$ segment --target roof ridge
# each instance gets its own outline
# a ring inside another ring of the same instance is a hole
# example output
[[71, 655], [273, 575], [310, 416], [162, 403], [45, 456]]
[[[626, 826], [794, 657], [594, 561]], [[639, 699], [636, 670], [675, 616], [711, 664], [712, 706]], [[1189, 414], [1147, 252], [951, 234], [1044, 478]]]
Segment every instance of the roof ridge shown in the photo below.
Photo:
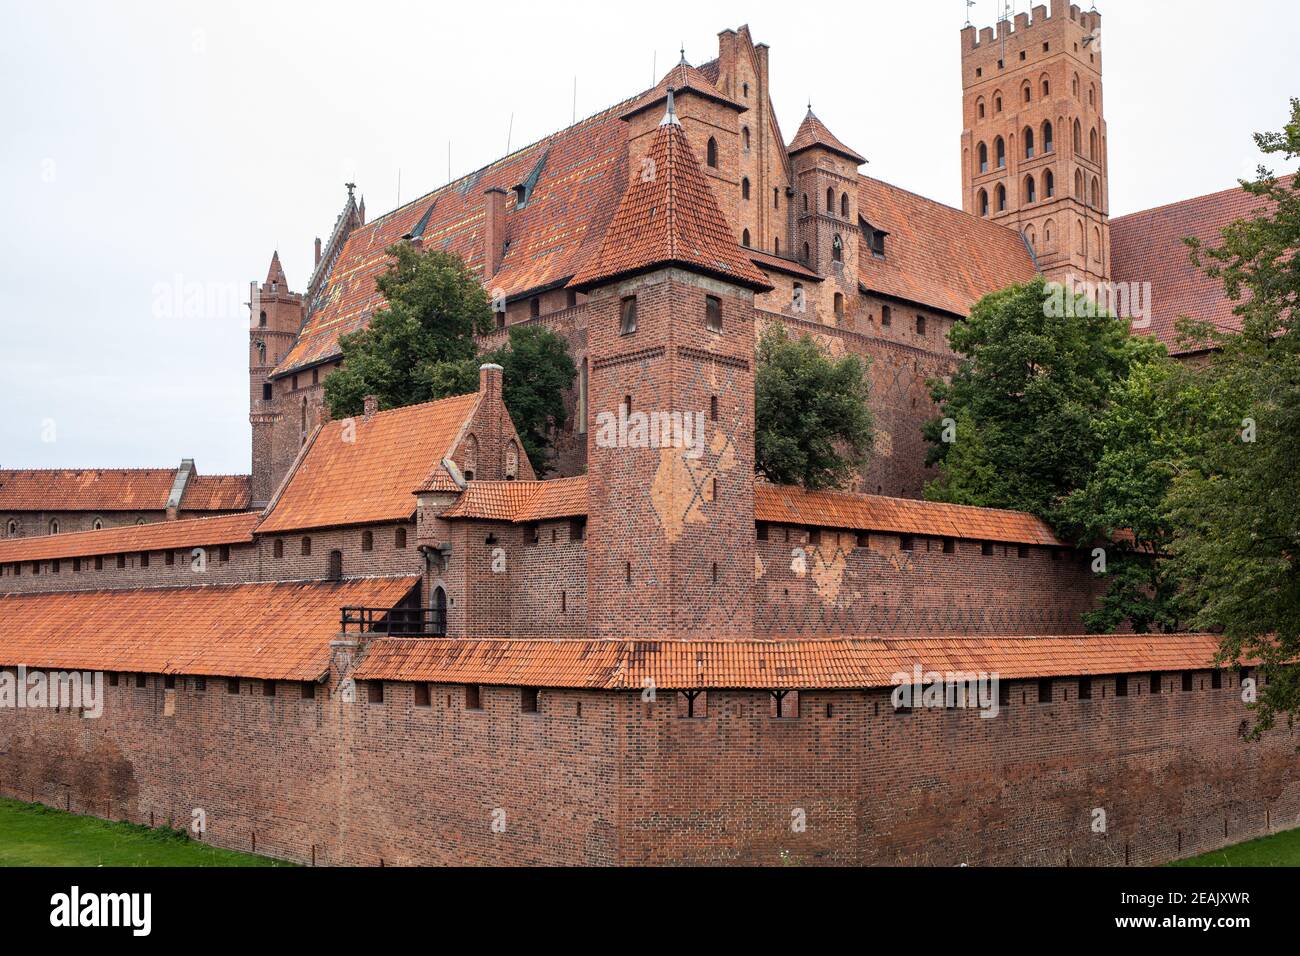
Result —
[[[1243, 180], [1238, 180], [1238, 185], [1165, 203], [1117, 216], [1112, 216], [1109, 221], [1112, 226], [1120, 221], [1152, 213], [1201, 200], [1207, 200], [1238, 192], [1249, 195], [1242, 185]], [[1298, 174], [1292, 173], [1287, 173], [1272, 177], [1279, 183], [1293, 178]]]
[[26, 599], [39, 597], [78, 594], [130, 594], [164, 592], [170, 593], [208, 589], [228, 589], [265, 586], [314, 585], [339, 585], [357, 581], [410, 579], [418, 582], [420, 575], [408, 573], [363, 575], [346, 577], [336, 581], [319, 578], [307, 578], [278, 580], [196, 583], [192, 584], [110, 588], [106, 587], [74, 588], [44, 591], [18, 591], [0, 592], [0, 601], [19, 598]]

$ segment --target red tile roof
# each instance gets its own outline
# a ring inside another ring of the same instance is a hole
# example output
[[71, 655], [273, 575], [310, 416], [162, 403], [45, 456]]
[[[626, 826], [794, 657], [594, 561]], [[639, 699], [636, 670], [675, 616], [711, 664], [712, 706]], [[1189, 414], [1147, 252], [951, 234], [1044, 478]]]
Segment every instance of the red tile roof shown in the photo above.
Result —
[[809, 107], [808, 111], [795, 136], [789, 145], [787, 151], [791, 156], [815, 146], [820, 146], [849, 159], [860, 165], [865, 164], [867, 160], [835, 137]]
[[823, 277], [807, 266], [791, 259], [754, 249], [743, 249], [744, 254], [755, 264], [761, 268], [795, 275], [815, 281], [822, 281]]
[[587, 476], [574, 477], [541, 481], [471, 481], [457, 502], [443, 513], [444, 518], [471, 518], [525, 523], [563, 517], [582, 516], [587, 514]]
[[761, 521], [782, 524], [874, 531], [1053, 546], [1062, 545], [1045, 522], [1027, 513], [919, 500], [829, 491], [806, 491], [800, 487], [775, 485], [760, 481], [755, 484], [755, 519]]
[[1250, 217], [1260, 211], [1271, 211], [1272, 205], [1238, 187], [1111, 219], [1111, 274], [1115, 282], [1150, 283], [1152, 312], [1150, 328], [1134, 330], [1154, 336], [1166, 344], [1173, 355], [1198, 350], [1196, 344], [1180, 345], [1174, 323], [1183, 316], [1212, 323], [1222, 331], [1239, 330], [1241, 321], [1232, 311], [1236, 303], [1225, 296], [1222, 280], [1207, 277], [1203, 270], [1193, 265], [1184, 238], [1195, 237], [1211, 245], [1219, 245], [1221, 230], [1234, 220]]
[[653, 89], [636, 100], [633, 106], [622, 115], [626, 118], [656, 107], [663, 107], [670, 89], [676, 94], [697, 94], [730, 107], [739, 112], [746, 112], [748, 108], [721, 92], [708, 77], [683, 59], [667, 73]]
[[1033, 280], [1037, 270], [1019, 232], [866, 176], [858, 177], [858, 214], [875, 228], [887, 232], [885, 259], [877, 259], [864, 242], [859, 242], [858, 277], [866, 290], [965, 317], [978, 299], [1011, 283]]
[[820, 639], [697, 641], [377, 639], [370, 644], [355, 674], [360, 679], [522, 686], [586, 688], [640, 691], [648, 679], [659, 689], [729, 688], [792, 689], [889, 687], [919, 664], [925, 671], [995, 673], [1003, 680], [1212, 668], [1218, 646], [1217, 637], [1200, 634], [1025, 637], [837, 637]]
[[41, 561], [56, 558], [69, 558], [134, 552], [157, 551], [249, 543], [253, 542], [253, 530], [261, 519], [260, 512], [245, 512], [214, 517], [175, 521], [167, 521], [90, 531], [0, 540], [0, 563], [19, 561]]
[[772, 286], [737, 245], [674, 114], [659, 126], [647, 155], [647, 168], [653, 169], [653, 177], [636, 170], [602, 242], [599, 252], [585, 263], [569, 284], [576, 288], [588, 288], [598, 283], [668, 265], [681, 265], [761, 291]]
[[[38, 469], [0, 470], [0, 511], [164, 511], [177, 473], [176, 468], [141, 468], [137, 469]], [[245, 475], [190, 477], [181, 510], [244, 510], [250, 505], [249, 477]]]
[[388, 577], [326, 582], [261, 583], [191, 587], [0, 595], [0, 618], [7, 622], [5, 639], [0, 644], [0, 665], [55, 669], [249, 677], [280, 680], [317, 680], [329, 670], [329, 644], [339, 633], [342, 606], [393, 607], [413, 589], [419, 577]]
[[264, 533], [410, 519], [417, 504], [412, 491], [421, 486], [448, 455], [479, 403], [480, 392], [381, 412], [368, 419], [360, 417], [323, 424], [279, 494], [258, 532]]
[[[483, 267], [484, 191], [493, 186], [508, 191], [506, 227], [509, 246], [491, 283], [510, 297], [567, 280], [600, 240], [627, 180], [627, 124], [620, 118], [632, 100], [626, 100], [353, 230], [325, 283], [321, 306], [308, 318], [296, 344], [275, 371], [280, 376], [302, 367], [339, 357], [338, 336], [362, 328], [385, 302], [374, 283], [389, 262], [385, 249], [424, 222], [421, 238], [424, 248], [454, 252], [481, 276]], [[524, 207], [520, 208], [513, 187], [526, 183], [534, 173], [537, 177]]]

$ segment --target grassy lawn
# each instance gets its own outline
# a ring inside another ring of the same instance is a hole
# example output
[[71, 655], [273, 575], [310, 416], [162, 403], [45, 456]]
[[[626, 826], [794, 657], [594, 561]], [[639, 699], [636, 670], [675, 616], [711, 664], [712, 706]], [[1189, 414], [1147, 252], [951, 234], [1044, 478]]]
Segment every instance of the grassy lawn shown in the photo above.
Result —
[[0, 798], [0, 866], [177, 867], [209, 867], [290, 866], [283, 861], [212, 847], [192, 840], [182, 831], [105, 821], [92, 817], [74, 815], [40, 805]]
[[1300, 829], [1293, 829], [1193, 857], [1173, 862], [1167, 865], [1185, 867], [1267, 867], [1300, 866]]

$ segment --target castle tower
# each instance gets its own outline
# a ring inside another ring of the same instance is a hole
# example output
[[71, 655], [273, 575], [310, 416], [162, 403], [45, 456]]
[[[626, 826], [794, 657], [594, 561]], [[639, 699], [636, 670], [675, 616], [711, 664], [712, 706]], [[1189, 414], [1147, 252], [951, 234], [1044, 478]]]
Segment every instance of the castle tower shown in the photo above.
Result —
[[827, 278], [819, 293], [829, 301], [823, 303], [841, 321], [845, 315], [844, 303], [856, 301], [858, 292], [857, 256], [859, 236], [857, 198], [858, 167], [868, 161], [841, 141], [817, 118], [810, 107], [788, 150], [794, 173], [797, 233], [796, 257]]
[[1051, 0], [1051, 11], [1044, 4], [997, 24], [997, 30], [968, 25], [961, 31], [963, 86], [962, 176], [964, 210], [1002, 223], [1025, 235], [1041, 271], [1050, 279], [1105, 280], [1110, 274], [1106, 131], [1103, 108], [1100, 15], [1059, 0]]
[[755, 569], [753, 481], [754, 437], [754, 293], [771, 287], [738, 247], [677, 116], [672, 95], [641, 162], [632, 164], [630, 183], [597, 253], [574, 278], [571, 286], [588, 293], [588, 343], [590, 363], [588, 442], [588, 611], [591, 636], [615, 638], [752, 637], [752, 592]]
[[259, 286], [250, 282], [250, 342], [249, 365], [250, 393], [250, 422], [252, 426], [252, 471], [251, 484], [252, 502], [255, 507], [265, 505], [273, 494], [278, 477], [273, 466], [273, 430], [278, 414], [274, 395], [275, 385], [270, 379], [270, 374], [292, 347], [303, 321], [303, 297], [290, 291], [277, 251], [273, 255], [265, 281]]

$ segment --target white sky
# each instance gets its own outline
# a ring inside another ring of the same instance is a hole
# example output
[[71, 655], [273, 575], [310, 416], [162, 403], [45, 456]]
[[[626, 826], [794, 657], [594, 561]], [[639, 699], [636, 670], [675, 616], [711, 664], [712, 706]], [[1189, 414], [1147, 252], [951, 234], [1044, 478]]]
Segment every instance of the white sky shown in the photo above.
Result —
[[[774, 101], [784, 136], [793, 137], [807, 102], [839, 137], [869, 158], [868, 174], [959, 206], [959, 30], [966, 17], [963, 0], [822, 3], [638, 2], [235, 2], [21, 2], [0, 0], [0, 263], [0, 467], [163, 466], [194, 456], [201, 474], [248, 471], [246, 283], [264, 276], [272, 249], [279, 248], [291, 286], [301, 290], [311, 268], [313, 237], [326, 237], [344, 198], [343, 182], [356, 180], [372, 218], [396, 205], [399, 168], [405, 200], [446, 182], [449, 139], [454, 177], [502, 156], [513, 113], [513, 149], [571, 122], [576, 74], [579, 119], [646, 87], [676, 61], [681, 43], [693, 64], [715, 57], [718, 31], [748, 23], [756, 41], [770, 43]], [[1218, 4], [1203, 0], [1108, 0], [1102, 11], [1112, 210], [1116, 215], [1231, 186], [1258, 162], [1250, 133], [1281, 128], [1290, 95], [1300, 95], [1294, 4], [1276, 0]], [[997, 0], [977, 0], [972, 17], [978, 27], [995, 22]]]

